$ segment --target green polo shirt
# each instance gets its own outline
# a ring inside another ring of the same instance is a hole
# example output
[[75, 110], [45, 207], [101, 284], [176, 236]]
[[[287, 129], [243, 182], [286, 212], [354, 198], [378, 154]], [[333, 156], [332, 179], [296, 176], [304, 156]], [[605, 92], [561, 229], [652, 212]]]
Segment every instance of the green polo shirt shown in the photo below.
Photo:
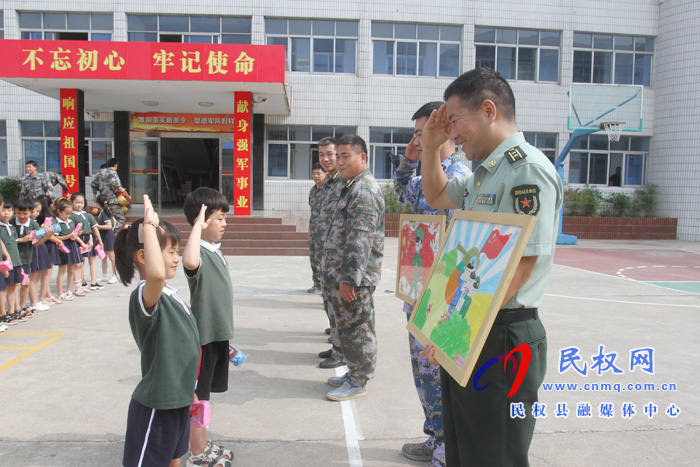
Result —
[[523, 256], [537, 256], [538, 258], [531, 277], [503, 308], [537, 307], [541, 305], [552, 266], [563, 194], [562, 183], [552, 163], [536, 148], [527, 143], [522, 133], [518, 132], [512, 135], [502, 142], [475, 171], [472, 176], [456, 178], [449, 181], [445, 192], [453, 203], [465, 210], [536, 215], [537, 220]]
[[83, 231], [81, 235], [92, 234], [92, 228], [97, 225], [97, 221], [93, 215], [84, 211], [80, 212], [73, 212], [70, 218], [74, 221], [74, 226], [81, 222]]
[[[16, 217], [10, 220], [10, 224], [14, 227], [17, 233], [17, 239], [22, 238], [32, 231], [39, 230], [40, 227], [36, 221], [32, 219], [28, 219], [27, 225], [20, 224]], [[31, 264], [33, 252], [33, 245], [31, 241], [27, 242], [17, 243], [18, 250], [20, 255], [21, 265]]]
[[10, 224], [0, 223], [0, 239], [4, 244], [6, 249], [9, 254], [10, 258], [9, 258], [12, 263], [13, 268], [23, 265], [19, 252], [17, 240], [18, 239], [17, 232]]
[[227, 262], [217, 247], [211, 243], [201, 240], [200, 245], [200, 266], [194, 271], [185, 270], [191, 295], [190, 302], [192, 310], [196, 318], [199, 331], [199, 340], [201, 346], [214, 342], [227, 341], [233, 338], [233, 289]]
[[143, 303], [143, 289], [146, 281], [141, 281], [131, 295], [129, 305], [129, 320], [133, 336], [141, 353], [141, 368], [142, 378], [133, 393], [132, 398], [147, 407], [157, 409], [172, 409], [186, 407], [193, 403], [195, 386], [199, 364], [200, 352], [196, 322], [194, 316], [186, 305], [176, 294], [176, 290], [168, 286], [164, 287], [158, 302], [152, 310], [147, 310]]

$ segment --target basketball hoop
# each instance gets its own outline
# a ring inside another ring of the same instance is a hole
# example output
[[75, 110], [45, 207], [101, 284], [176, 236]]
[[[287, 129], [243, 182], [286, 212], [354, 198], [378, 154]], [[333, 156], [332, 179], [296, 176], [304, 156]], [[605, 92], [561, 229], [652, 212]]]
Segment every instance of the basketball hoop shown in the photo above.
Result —
[[608, 122], [604, 122], [600, 124], [600, 128], [604, 130], [606, 133], [610, 142], [615, 142], [619, 141], [622, 132], [623, 126], [625, 122], [613, 121]]

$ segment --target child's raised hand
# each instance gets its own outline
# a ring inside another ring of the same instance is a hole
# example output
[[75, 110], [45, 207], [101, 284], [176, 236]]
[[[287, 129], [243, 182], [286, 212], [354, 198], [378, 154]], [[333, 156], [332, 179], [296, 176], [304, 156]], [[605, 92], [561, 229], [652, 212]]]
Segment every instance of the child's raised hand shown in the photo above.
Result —
[[197, 218], [195, 222], [195, 225], [199, 225], [202, 229], [206, 229], [209, 225], [211, 223], [211, 219], [206, 219], [206, 215], [207, 205], [202, 204], [200, 211]]
[[157, 226], [159, 224], [159, 220], [158, 215], [155, 211], [153, 207], [152, 203], [148, 195], [144, 195], [144, 221], [148, 223], [152, 223]]

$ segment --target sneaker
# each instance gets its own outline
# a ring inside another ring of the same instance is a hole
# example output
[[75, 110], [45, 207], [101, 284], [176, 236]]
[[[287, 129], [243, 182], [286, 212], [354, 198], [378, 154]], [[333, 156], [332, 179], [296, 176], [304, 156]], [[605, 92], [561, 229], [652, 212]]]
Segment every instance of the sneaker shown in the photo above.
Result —
[[7, 330], [8, 328], [8, 326], [4, 324], [0, 324], [0, 333], [1, 333]]
[[118, 282], [116, 275], [114, 275], [106, 282], [109, 284], [114, 284]]
[[332, 353], [332, 349], [328, 349], [327, 351], [323, 351], [318, 354], [318, 357], [324, 359], [331, 357]]
[[327, 399], [334, 401], [344, 401], [366, 396], [367, 392], [366, 387], [353, 386], [349, 381], [345, 381], [341, 386], [327, 393]]
[[320, 362], [319, 366], [320, 368], [329, 369], [338, 367], [346, 364], [346, 363], [343, 358], [338, 358], [332, 355], [321, 362]]
[[38, 303], [30, 307], [33, 309], [39, 311], [45, 311], [49, 309], [49, 306], [46, 305], [41, 302], [36, 302]]
[[96, 284], [91, 284], [89, 288], [92, 291], [100, 290], [104, 288], [105, 287], [101, 285], [98, 283], [94, 283]]
[[402, 450], [403, 455], [407, 458], [412, 460], [419, 461], [431, 461], [433, 458], [433, 451], [424, 444], [426, 443], [408, 443], [403, 445]]
[[201, 454], [196, 456], [190, 455], [186, 461], [186, 467], [231, 467], [231, 461], [221, 457], [209, 450], [205, 449]]
[[327, 379], [327, 384], [334, 387], [341, 387], [345, 382], [349, 382], [350, 381], [349, 374], [346, 372], [344, 375], [331, 377]]
[[306, 291], [309, 293], [317, 293], [321, 291], [320, 287], [319, 287], [315, 285], [313, 286]]

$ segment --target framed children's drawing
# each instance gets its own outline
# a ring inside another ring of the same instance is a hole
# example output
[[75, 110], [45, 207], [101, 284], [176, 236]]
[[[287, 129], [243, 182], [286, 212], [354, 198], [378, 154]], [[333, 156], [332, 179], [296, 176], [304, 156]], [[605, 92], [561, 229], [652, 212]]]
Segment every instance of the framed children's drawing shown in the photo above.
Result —
[[399, 229], [399, 246], [397, 272], [396, 296], [413, 306], [420, 294], [427, 280], [435, 259], [438, 255], [440, 246], [444, 236], [445, 222], [445, 216], [429, 215], [418, 215], [404, 214], [400, 216]]
[[435, 358], [462, 387], [466, 385], [492, 326], [536, 221], [535, 216], [467, 211], [458, 211], [454, 215], [432, 270], [414, 307], [407, 328], [424, 346], [431, 341], [435, 347]]

